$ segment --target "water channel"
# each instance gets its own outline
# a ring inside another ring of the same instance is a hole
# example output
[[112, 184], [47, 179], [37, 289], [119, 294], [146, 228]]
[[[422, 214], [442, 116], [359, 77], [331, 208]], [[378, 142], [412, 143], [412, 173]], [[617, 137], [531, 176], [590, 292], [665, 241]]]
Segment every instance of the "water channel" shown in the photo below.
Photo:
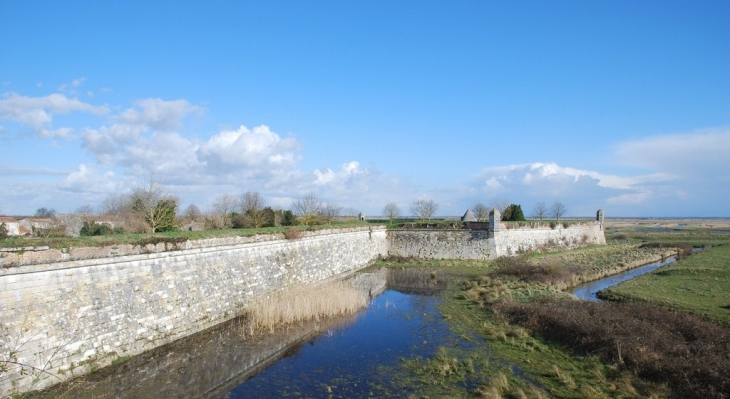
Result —
[[242, 333], [241, 321], [233, 321], [212, 329], [147, 352], [114, 366], [105, 368], [85, 377], [83, 383], [69, 384], [54, 387], [51, 395], [77, 398], [92, 397], [135, 398], [158, 397], [193, 398], [326, 397], [334, 398], [407, 397], [414, 389], [393, 376], [405, 358], [430, 358], [442, 345], [470, 350], [476, 345], [485, 346], [484, 341], [468, 342], [453, 333], [436, 308], [446, 283], [436, 271], [421, 271], [415, 274], [411, 268], [404, 273], [383, 269], [371, 275], [371, 279], [384, 279], [381, 283], [368, 281], [369, 287], [386, 287], [382, 293], [374, 296], [368, 307], [354, 316], [337, 320], [299, 324], [275, 335], [266, 334], [253, 338]]
[[591, 281], [577, 286], [572, 289], [572, 294], [582, 300], [595, 301], [600, 301], [596, 295], [598, 291], [611, 287], [620, 283], [651, 272], [665, 265], [676, 262], [676, 257], [670, 257], [663, 260], [651, 263], [603, 278], [598, 280]]

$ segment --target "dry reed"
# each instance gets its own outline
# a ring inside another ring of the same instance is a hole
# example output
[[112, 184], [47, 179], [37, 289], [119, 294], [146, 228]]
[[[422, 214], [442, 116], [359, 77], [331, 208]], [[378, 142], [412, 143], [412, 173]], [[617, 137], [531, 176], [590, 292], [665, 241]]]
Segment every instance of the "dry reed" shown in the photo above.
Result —
[[244, 313], [246, 330], [251, 336], [260, 331], [267, 331], [272, 333], [279, 327], [295, 323], [333, 317], [355, 313], [366, 306], [369, 299], [367, 294], [344, 282], [331, 282], [313, 286], [294, 286], [278, 292], [266, 299], [252, 304]]

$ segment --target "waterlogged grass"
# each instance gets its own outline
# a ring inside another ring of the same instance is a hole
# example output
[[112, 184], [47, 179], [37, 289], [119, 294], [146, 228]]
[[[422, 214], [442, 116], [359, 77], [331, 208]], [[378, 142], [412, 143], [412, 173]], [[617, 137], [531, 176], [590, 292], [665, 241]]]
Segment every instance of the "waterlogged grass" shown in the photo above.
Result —
[[[466, 352], [458, 345], [446, 347], [431, 358], [404, 359], [404, 379], [419, 388], [418, 393], [430, 397], [481, 397], [492, 398], [515, 397], [537, 398], [546, 397], [585, 398], [622, 397], [631, 398], [654, 398], [673, 397], [679, 392], [685, 393], [702, 384], [702, 373], [669, 388], [669, 384], [682, 379], [643, 378], [620, 359], [601, 357], [596, 350], [587, 351], [576, 347], [574, 341], [582, 331], [575, 326], [565, 327], [564, 340], [544, 335], [539, 327], [525, 323], [531, 316], [526, 314], [522, 319], [507, 316], [499, 307], [505, 304], [553, 303], [537, 309], [550, 313], [562, 300], [580, 307], [584, 305], [562, 290], [580, 282], [598, 278], [661, 258], [674, 249], [671, 242], [695, 242], [683, 237], [679, 240], [662, 241], [666, 245], [640, 247], [647, 241], [633, 240], [612, 241], [610, 245], [583, 248], [575, 250], [528, 255], [518, 258], [501, 259], [492, 262], [474, 261], [394, 259], [380, 262], [383, 266], [408, 268], [417, 267], [440, 268], [451, 281], [439, 310], [455, 332], [476, 345], [475, 349]], [[593, 303], [596, 307], [584, 327], [601, 329], [602, 307]], [[713, 390], [696, 391], [713, 396]], [[704, 346], [703, 341], [686, 345]], [[606, 342], [610, 346], [615, 344], [611, 337]], [[708, 368], [706, 375], [715, 372]]]
[[730, 328], [730, 239], [727, 244], [713, 247], [650, 273], [628, 281], [600, 292], [598, 297], [617, 301], [651, 303], [693, 314]]

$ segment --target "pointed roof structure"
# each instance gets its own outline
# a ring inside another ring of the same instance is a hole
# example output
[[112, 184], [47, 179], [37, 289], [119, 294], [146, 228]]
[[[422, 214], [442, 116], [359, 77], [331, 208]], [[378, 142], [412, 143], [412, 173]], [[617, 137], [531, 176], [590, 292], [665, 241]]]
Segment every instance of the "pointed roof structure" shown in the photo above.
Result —
[[476, 222], [477, 220], [471, 209], [467, 209], [466, 213], [464, 215], [461, 219], [461, 221], [466, 222]]

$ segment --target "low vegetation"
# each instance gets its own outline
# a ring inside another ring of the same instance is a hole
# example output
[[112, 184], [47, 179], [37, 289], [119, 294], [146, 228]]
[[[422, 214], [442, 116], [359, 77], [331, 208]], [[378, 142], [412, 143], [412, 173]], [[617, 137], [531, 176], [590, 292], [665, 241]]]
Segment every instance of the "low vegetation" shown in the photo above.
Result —
[[690, 315], [645, 304], [625, 304], [599, 303], [566, 299], [542, 299], [529, 303], [501, 302], [493, 306], [493, 311], [515, 324], [521, 325], [545, 339], [559, 344], [574, 353], [598, 356], [604, 363], [613, 364], [645, 379], [670, 386], [674, 394], [684, 398], [722, 398], [730, 389], [730, 359], [727, 355], [730, 345], [730, 331], [720, 326], [700, 320]]
[[53, 249], [88, 247], [98, 247], [127, 244], [144, 246], [154, 241], [161, 242], [174, 242], [222, 237], [246, 237], [265, 234], [283, 234], [287, 236], [299, 234], [303, 231], [313, 231], [327, 229], [370, 226], [367, 222], [353, 221], [334, 222], [330, 225], [307, 226], [303, 225], [239, 229], [225, 229], [198, 231], [174, 231], [151, 234], [140, 233], [136, 234], [130, 233], [120, 234], [74, 237], [45, 237], [25, 238], [13, 237], [2, 240], [1, 247], [48, 246]]
[[[609, 245], [580, 248], [575, 250], [530, 254], [488, 262], [391, 259], [381, 264], [393, 267], [441, 269], [454, 283], [446, 292], [440, 310], [451, 326], [470, 342], [480, 342], [474, 333], [489, 344], [465, 354], [450, 346], [429, 359], [406, 359], [404, 366], [426, 389], [428, 396], [463, 396], [493, 398], [531, 397], [600, 398], [606, 397], [703, 398], [726, 398], [730, 388], [730, 255], [730, 237], [703, 229], [663, 232], [626, 230], [612, 230]], [[605, 296], [626, 303], [599, 303], [579, 301], [563, 290], [579, 283], [609, 275], [665, 257], [673, 252], [681, 255], [681, 260], [647, 275], [607, 290]], [[481, 381], [477, 387], [463, 385], [458, 391], [445, 388], [460, 381]], [[687, 257], [693, 246], [703, 246], [705, 251]]]
[[599, 297], [613, 301], [651, 303], [673, 309], [679, 309], [730, 328], [730, 243], [725, 245], [717, 245], [673, 264], [664, 267], [653, 272], [600, 292]]
[[251, 335], [263, 332], [273, 333], [277, 329], [297, 323], [312, 320], [317, 320], [355, 313], [366, 306], [369, 300], [367, 293], [357, 289], [345, 282], [337, 281], [314, 286], [294, 286], [278, 292], [269, 297], [256, 302], [246, 308], [243, 313], [244, 327], [245, 333]]

